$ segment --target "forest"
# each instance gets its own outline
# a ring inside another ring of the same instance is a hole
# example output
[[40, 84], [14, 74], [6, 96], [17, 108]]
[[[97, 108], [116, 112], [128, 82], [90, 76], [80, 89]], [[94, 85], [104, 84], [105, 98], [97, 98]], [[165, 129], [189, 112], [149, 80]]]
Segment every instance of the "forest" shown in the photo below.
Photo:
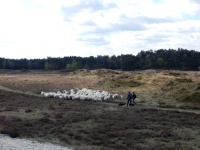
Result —
[[0, 69], [26, 70], [64, 70], [71, 71], [79, 69], [98, 69], [103, 68], [107, 69], [120, 70], [129, 71], [149, 69], [166, 69], [189, 70], [200, 70], [200, 52], [194, 50], [190, 50], [179, 48], [177, 49], [167, 49], [169, 50], [163, 49], [156, 50], [140, 51], [137, 55], [127, 54], [122, 54], [119, 56], [112, 55], [114, 56], [100, 56], [100, 55], [96, 57], [92, 56], [87, 57], [69, 56], [61, 58], [59, 57], [57, 58], [49, 57], [41, 59], [25, 59], [27, 58], [19, 59], [14, 59], [0, 58]]

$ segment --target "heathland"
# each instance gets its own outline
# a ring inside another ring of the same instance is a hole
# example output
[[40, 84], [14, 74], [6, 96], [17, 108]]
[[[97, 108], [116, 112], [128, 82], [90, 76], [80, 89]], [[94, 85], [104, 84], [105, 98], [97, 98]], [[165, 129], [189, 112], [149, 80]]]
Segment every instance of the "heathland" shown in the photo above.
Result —
[[[6, 133], [14, 137], [32, 139], [43, 142], [49, 142], [78, 149], [151, 149], [153, 150], [162, 148], [163, 149], [200, 149], [200, 71], [158, 70], [128, 71], [110, 70], [106, 69], [88, 70], [81, 69], [73, 72], [57, 71], [53, 71], [5, 70], [0, 70], [0, 133]], [[96, 90], [106, 91], [123, 95], [123, 99], [113, 100], [106, 102], [99, 102], [72, 100], [68, 100], [53, 98], [45, 98], [40, 95], [41, 91], [48, 92], [54, 92], [73, 89], [76, 88], [80, 89], [85, 88]], [[137, 96], [136, 101], [137, 105], [133, 107], [118, 106], [118, 102], [126, 102], [127, 91], [134, 91]]]

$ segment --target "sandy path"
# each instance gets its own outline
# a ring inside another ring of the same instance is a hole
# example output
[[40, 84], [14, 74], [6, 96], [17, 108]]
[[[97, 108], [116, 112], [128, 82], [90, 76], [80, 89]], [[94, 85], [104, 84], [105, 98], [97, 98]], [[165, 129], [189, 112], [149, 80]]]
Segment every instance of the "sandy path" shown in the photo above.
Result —
[[48, 143], [41, 143], [34, 141], [27, 140], [25, 139], [11, 138], [7, 136], [3, 135], [0, 134], [0, 150], [73, 150], [65, 147], [64, 147], [56, 145], [55, 145]]

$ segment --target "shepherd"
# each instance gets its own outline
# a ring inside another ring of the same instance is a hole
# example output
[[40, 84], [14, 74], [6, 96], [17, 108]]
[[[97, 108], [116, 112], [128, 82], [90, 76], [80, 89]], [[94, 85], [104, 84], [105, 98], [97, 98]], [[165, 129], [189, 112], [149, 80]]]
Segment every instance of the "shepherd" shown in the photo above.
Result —
[[128, 93], [127, 100], [127, 107], [130, 106], [131, 106], [131, 101], [133, 96], [132, 95], [129, 91]]
[[135, 100], [137, 96], [136, 95], [133, 91], [132, 96], [132, 103], [134, 107], [136, 104]]

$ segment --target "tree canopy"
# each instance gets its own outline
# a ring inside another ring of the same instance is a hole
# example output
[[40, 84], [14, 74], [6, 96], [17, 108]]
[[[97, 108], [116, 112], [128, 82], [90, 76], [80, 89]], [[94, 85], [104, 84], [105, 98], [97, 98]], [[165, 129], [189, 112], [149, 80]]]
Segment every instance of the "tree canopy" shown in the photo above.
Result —
[[23, 69], [34, 70], [38, 69], [55, 70], [61, 70], [65, 69], [69, 70], [84, 69], [98, 69], [102, 68], [111, 69], [118, 69], [126, 71], [129, 71], [145, 69], [168, 69], [191, 70], [200, 70], [200, 52], [180, 48], [176, 50], [172, 49], [167, 49], [169, 50], [164, 49], [144, 51], [139, 52], [136, 56], [131, 54], [122, 55], [118, 56], [112, 55], [114, 56], [101, 56], [93, 57], [95, 56], [85, 57], [80, 57], [72, 56], [60, 58], [56, 58], [48, 57], [45, 59], [12, 59], [0, 58], [0, 69], [12, 69], [19, 70]]

